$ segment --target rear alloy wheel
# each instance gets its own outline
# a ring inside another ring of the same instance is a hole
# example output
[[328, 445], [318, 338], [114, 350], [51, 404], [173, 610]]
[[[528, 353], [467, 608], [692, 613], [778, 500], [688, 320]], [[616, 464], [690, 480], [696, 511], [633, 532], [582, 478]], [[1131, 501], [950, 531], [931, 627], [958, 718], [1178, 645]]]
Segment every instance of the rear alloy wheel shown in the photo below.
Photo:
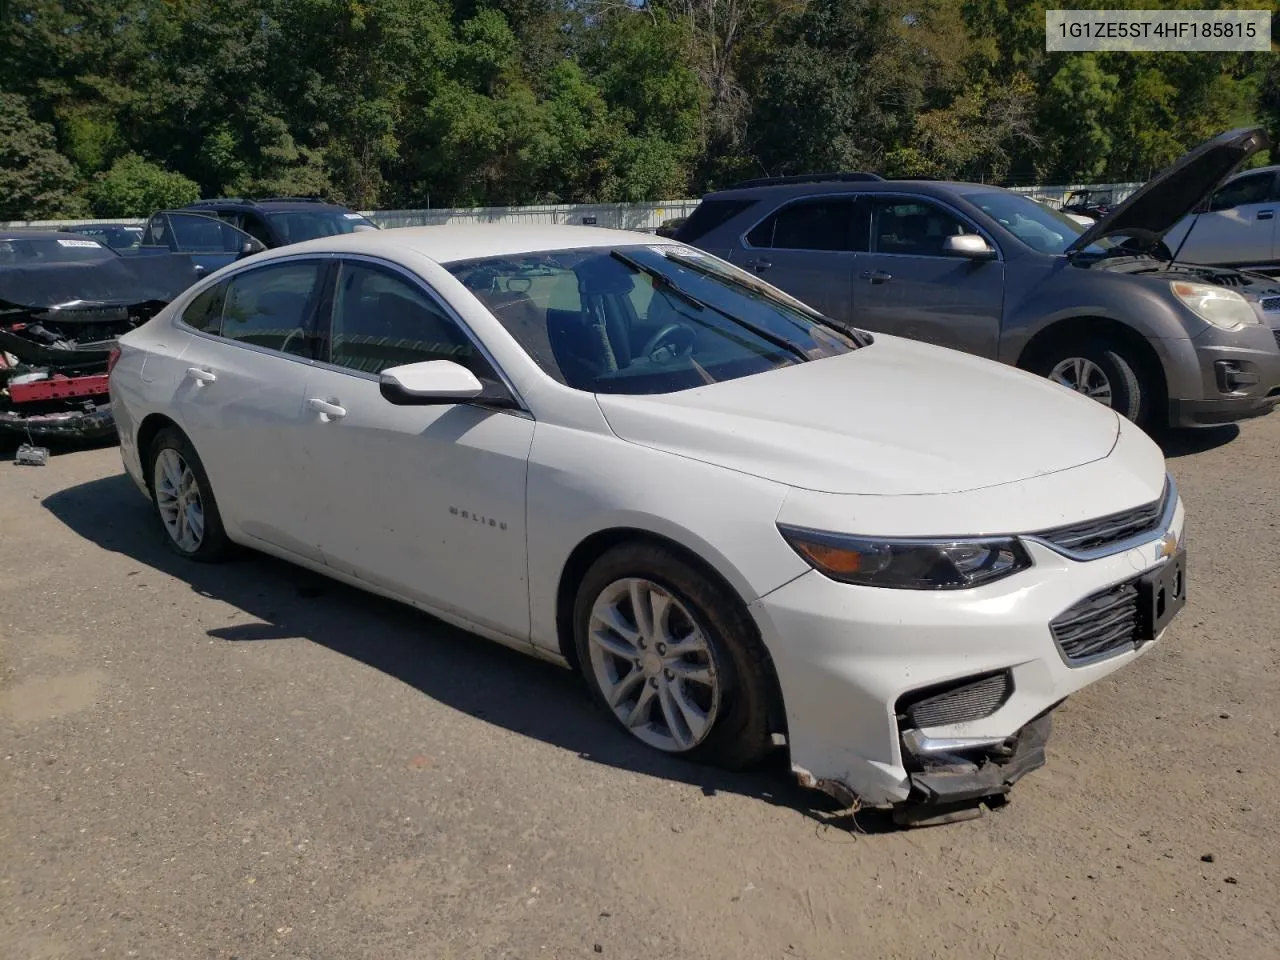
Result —
[[175, 428], [160, 430], [151, 446], [148, 478], [157, 517], [168, 545], [178, 554], [194, 560], [211, 561], [222, 559], [230, 548], [203, 465], [187, 437]]
[[682, 556], [651, 542], [630, 542], [614, 547], [596, 561], [581, 582], [574, 607], [574, 637], [580, 668], [595, 698], [631, 736], [660, 751], [732, 769], [757, 763], [773, 750], [770, 721], [777, 694], [769, 659], [748, 611], [727, 588]]
[[1116, 344], [1103, 340], [1084, 340], [1073, 342], [1062, 342], [1046, 350], [1035, 365], [1034, 371], [1061, 385], [1101, 403], [1130, 420], [1142, 424], [1148, 412], [1149, 398], [1137, 373], [1138, 366], [1128, 358]]

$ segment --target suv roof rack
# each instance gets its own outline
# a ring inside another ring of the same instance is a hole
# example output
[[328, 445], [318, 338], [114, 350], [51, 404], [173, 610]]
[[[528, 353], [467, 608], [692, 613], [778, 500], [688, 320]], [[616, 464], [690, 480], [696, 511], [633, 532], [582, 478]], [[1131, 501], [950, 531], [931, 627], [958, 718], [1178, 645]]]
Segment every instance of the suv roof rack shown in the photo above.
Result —
[[329, 202], [326, 198], [318, 196], [278, 196], [259, 198], [254, 202], [262, 203], [267, 202], [296, 202], [329, 204]]
[[828, 173], [806, 174], [751, 179], [734, 184], [730, 189], [790, 184], [829, 182], [853, 182], [884, 181], [883, 177], [873, 173], [863, 172], [844, 172], [842, 173]]
[[184, 205], [183, 209], [197, 207], [212, 206], [227, 203], [235, 203], [252, 204], [253, 201], [245, 198], [237, 197], [223, 197], [219, 198], [200, 199]]

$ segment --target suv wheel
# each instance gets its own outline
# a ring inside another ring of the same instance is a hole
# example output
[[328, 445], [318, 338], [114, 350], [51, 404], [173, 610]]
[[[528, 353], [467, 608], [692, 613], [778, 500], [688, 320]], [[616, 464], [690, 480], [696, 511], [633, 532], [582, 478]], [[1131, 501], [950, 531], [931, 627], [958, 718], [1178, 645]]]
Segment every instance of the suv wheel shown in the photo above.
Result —
[[1148, 397], [1136, 371], [1137, 365], [1126, 357], [1118, 345], [1101, 339], [1059, 343], [1045, 351], [1033, 366], [1033, 371], [1111, 408], [1131, 421], [1142, 423], [1147, 413]]

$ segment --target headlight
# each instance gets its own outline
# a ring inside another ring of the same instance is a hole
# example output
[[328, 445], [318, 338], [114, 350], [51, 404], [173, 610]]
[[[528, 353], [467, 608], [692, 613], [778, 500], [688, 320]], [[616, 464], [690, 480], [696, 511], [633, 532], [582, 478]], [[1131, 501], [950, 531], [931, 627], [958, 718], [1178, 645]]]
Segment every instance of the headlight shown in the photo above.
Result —
[[1249, 302], [1235, 291], [1208, 284], [1193, 283], [1182, 281], [1172, 281], [1170, 285], [1175, 296], [1198, 316], [1217, 327], [1227, 330], [1236, 330], [1248, 325], [1253, 325], [1261, 323]]
[[945, 540], [885, 539], [850, 536], [779, 525], [779, 530], [791, 547], [822, 574], [842, 582], [877, 587], [922, 590], [949, 590], [970, 588], [999, 580], [1031, 566], [1031, 558], [1017, 539], [1009, 537]]

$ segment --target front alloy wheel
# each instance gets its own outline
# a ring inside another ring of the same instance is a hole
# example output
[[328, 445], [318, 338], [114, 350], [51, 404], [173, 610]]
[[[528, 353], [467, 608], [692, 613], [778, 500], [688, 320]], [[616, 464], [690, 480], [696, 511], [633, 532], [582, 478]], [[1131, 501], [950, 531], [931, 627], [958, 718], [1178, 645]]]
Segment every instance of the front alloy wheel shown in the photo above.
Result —
[[647, 540], [621, 542], [605, 552], [583, 573], [573, 605], [572, 624], [575, 659], [595, 701], [614, 716], [616, 724], [639, 741], [666, 754], [733, 769], [752, 766], [774, 750], [772, 731], [782, 729], [782, 703], [771, 661], [747, 608], [728, 586], [695, 559]]
[[617, 718], [640, 740], [664, 752], [685, 752], [697, 746], [706, 738], [717, 718], [722, 694], [714, 654], [703, 630], [686, 606], [660, 585], [642, 577], [616, 580], [600, 593], [591, 609], [588, 638], [592, 671], [606, 702]]
[[1113, 388], [1110, 380], [1100, 366], [1086, 357], [1069, 357], [1057, 363], [1050, 372], [1049, 378], [1063, 386], [1085, 395], [1109, 407], [1112, 407]]

